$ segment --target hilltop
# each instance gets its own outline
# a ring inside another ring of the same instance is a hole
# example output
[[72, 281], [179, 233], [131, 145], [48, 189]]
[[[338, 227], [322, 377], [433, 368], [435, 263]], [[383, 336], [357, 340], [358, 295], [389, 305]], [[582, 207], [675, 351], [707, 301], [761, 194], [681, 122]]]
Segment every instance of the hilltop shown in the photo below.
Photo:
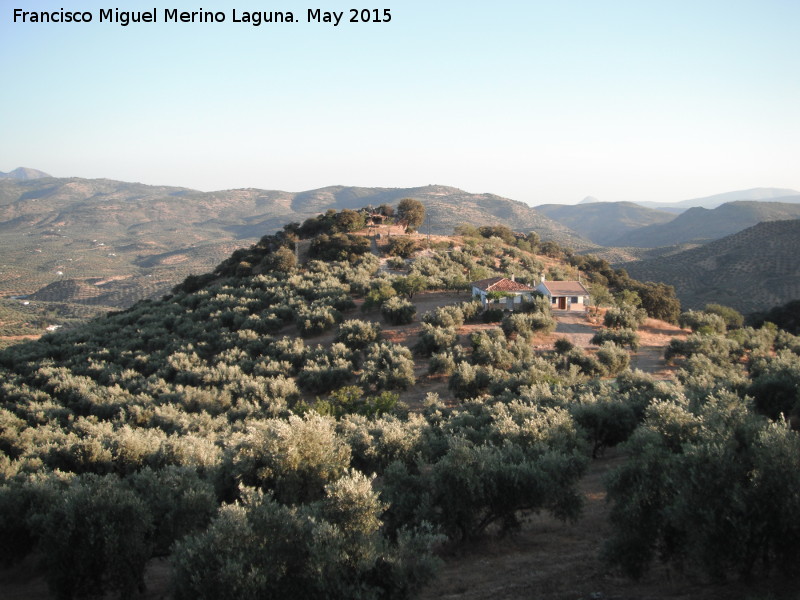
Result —
[[0, 179], [27, 180], [46, 178], [52, 177], [50, 175], [42, 171], [34, 169], [19, 167], [7, 173], [3, 172], [0, 172]]
[[[445, 186], [398, 189], [337, 186], [297, 193], [251, 189], [232, 190], [206, 193], [188, 189], [103, 180], [49, 178], [24, 181], [0, 179], [0, 244], [4, 249], [0, 294], [32, 294], [48, 285], [66, 279], [90, 285], [103, 281], [116, 292], [106, 296], [114, 307], [127, 307], [140, 298], [160, 296], [190, 273], [203, 273], [229, 255], [235, 248], [245, 246], [291, 221], [300, 222], [320, 212], [387, 203], [395, 205], [404, 197], [420, 199], [428, 211], [428, 221], [422, 226], [425, 233], [450, 234], [459, 223], [510, 225], [520, 231], [536, 231], [542, 238], [581, 248], [591, 247], [590, 243], [525, 204], [490, 194], [473, 194]], [[58, 298], [64, 302], [74, 299], [67, 295]]]

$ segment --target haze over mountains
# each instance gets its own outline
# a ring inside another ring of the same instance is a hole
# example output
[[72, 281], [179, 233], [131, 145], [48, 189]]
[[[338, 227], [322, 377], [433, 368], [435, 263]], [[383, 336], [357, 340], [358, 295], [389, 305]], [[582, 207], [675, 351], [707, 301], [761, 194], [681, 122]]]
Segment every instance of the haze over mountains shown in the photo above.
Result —
[[639, 230], [646, 226], [667, 223], [675, 218], [675, 214], [648, 208], [629, 202], [621, 202], [607, 203], [596, 202], [587, 204], [569, 205], [547, 204], [535, 207], [539, 212], [571, 228], [576, 232], [599, 245], [605, 246], [628, 245], [614, 243], [622, 235]]
[[37, 179], [51, 177], [50, 175], [38, 170], [21, 167], [7, 173], [0, 171], [0, 179], [7, 179], [24, 180]]
[[[420, 232], [449, 235], [457, 225], [506, 225], [516, 231], [538, 233], [543, 241], [551, 240], [580, 252], [593, 252], [613, 262], [624, 262], [627, 269], [645, 255], [667, 255], [660, 270], [640, 271], [653, 280], [674, 281], [682, 298], [684, 279], [666, 273], [684, 260], [681, 244], [694, 246], [729, 236], [763, 222], [800, 218], [800, 192], [769, 187], [727, 193], [677, 204], [695, 202], [716, 208], [693, 207], [678, 213], [642, 206], [647, 203], [585, 201], [577, 205], [544, 204], [536, 207], [488, 193], [477, 194], [442, 185], [407, 188], [377, 188], [334, 186], [301, 192], [249, 189], [203, 192], [181, 187], [153, 186], [102, 179], [54, 178], [33, 169], [17, 169], [0, 177], [0, 296], [36, 294], [33, 299], [71, 301], [104, 306], [125, 307], [139, 299], [160, 296], [190, 273], [208, 272], [236, 248], [245, 246], [293, 221], [300, 222], [327, 210], [393, 204], [408, 196], [423, 202], [429, 215]], [[732, 293], [732, 306], [766, 309], [774, 296], [764, 296], [757, 302], [737, 303]], [[795, 252], [800, 240], [783, 237], [786, 252]], [[725, 260], [732, 264], [745, 254], [737, 249], [738, 255]], [[775, 260], [783, 260], [784, 250], [774, 250]], [[745, 269], [755, 282], [760, 274]], [[725, 244], [715, 247], [717, 252], [728, 252]], [[791, 268], [781, 276], [792, 277]]]

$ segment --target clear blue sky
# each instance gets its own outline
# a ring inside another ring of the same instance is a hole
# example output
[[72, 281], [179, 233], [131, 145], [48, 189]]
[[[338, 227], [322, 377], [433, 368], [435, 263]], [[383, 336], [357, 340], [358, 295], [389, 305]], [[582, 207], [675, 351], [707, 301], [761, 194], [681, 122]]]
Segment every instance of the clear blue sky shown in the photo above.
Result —
[[[759, 186], [800, 188], [800, 3], [796, 0], [477, 1], [462, 0], [362, 2], [233, 0], [0, 0], [0, 51], [3, 65], [0, 98], [0, 172], [26, 165], [58, 176], [99, 177], [208, 190], [250, 187], [299, 191], [337, 184], [394, 187], [446, 184], [474, 192], [490, 192], [531, 203], [574, 203], [591, 194], [602, 200], [674, 201]], [[226, 23], [132, 24], [127, 27], [99, 21], [99, 9], [156, 10], [160, 22], [166, 9], [223, 11]], [[91, 11], [95, 20], [88, 24], [13, 24], [13, 9]], [[301, 23], [251, 25], [231, 22], [233, 10], [291, 10]], [[390, 8], [393, 21], [379, 24], [345, 23], [351, 7]], [[308, 8], [346, 12], [339, 27], [305, 22]]]

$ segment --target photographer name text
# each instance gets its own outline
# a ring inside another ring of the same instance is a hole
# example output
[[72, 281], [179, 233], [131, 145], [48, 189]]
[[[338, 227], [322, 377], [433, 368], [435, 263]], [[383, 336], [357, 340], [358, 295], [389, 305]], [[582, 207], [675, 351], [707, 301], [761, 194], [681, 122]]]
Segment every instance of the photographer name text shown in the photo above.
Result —
[[15, 8], [13, 14], [13, 23], [48, 23], [63, 24], [110, 23], [125, 27], [138, 24], [166, 23], [171, 24], [195, 24], [232, 23], [259, 26], [264, 24], [299, 23], [325, 24], [335, 27], [346, 24], [384, 24], [392, 21], [392, 9], [370, 8], [352, 8], [339, 11], [328, 11], [312, 8], [299, 11], [248, 11], [236, 9], [225, 11], [205, 10], [201, 8], [195, 11], [184, 11], [172, 8], [168, 8], [139, 11], [127, 11], [116, 8], [100, 9], [95, 12], [78, 10], [32, 11]]

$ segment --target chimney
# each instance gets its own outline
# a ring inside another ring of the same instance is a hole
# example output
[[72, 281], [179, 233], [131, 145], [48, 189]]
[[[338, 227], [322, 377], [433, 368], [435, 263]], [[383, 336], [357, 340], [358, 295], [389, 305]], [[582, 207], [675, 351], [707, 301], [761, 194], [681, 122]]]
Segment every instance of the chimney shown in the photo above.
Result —
[[544, 272], [541, 276], [541, 283], [544, 283], [546, 279], [545, 276]]
[[515, 276], [513, 273], [510, 278], [510, 279], [513, 283], [515, 280]]

